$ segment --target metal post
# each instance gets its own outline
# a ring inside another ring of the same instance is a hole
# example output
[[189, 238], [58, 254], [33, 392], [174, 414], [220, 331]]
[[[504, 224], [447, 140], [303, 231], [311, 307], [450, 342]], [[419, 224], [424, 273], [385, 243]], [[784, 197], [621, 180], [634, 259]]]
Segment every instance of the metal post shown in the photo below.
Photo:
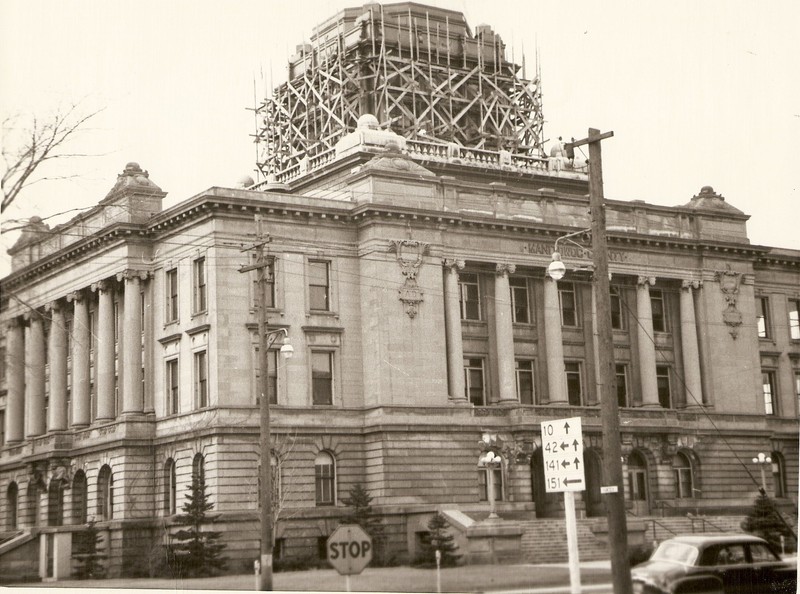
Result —
[[613, 132], [601, 134], [599, 130], [590, 127], [587, 140], [571, 144], [589, 144], [589, 178], [592, 246], [594, 270], [593, 286], [596, 296], [596, 323], [598, 330], [599, 353], [598, 386], [603, 431], [602, 440], [604, 459], [604, 478], [607, 485], [616, 486], [617, 491], [606, 495], [606, 501], [613, 584], [615, 594], [632, 594], [632, 587], [630, 569], [627, 557], [627, 534], [621, 456], [620, 429], [617, 398], [615, 388], [615, 366], [613, 356], [613, 340], [610, 309], [610, 291], [608, 271], [608, 258], [602, 172], [601, 139], [613, 136]]
[[574, 491], [564, 491], [565, 519], [568, 550], [570, 586], [571, 594], [581, 594], [580, 568], [575, 503], [575, 495]]
[[495, 495], [494, 488], [494, 470], [495, 464], [490, 462], [486, 464], [487, 480], [487, 496], [489, 501], [490, 507], [489, 519], [493, 519], [498, 518], [496, 511]]

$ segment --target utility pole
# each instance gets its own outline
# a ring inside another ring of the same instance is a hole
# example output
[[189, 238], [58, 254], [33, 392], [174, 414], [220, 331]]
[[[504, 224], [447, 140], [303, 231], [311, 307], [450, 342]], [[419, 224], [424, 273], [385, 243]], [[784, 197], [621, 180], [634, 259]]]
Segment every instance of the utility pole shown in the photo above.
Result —
[[593, 287], [596, 299], [596, 324], [599, 344], [597, 379], [601, 408], [604, 480], [614, 491], [605, 495], [606, 502], [613, 585], [615, 594], [632, 594], [631, 574], [627, 558], [627, 530], [622, 471], [619, 414], [615, 384], [616, 380], [611, 320], [605, 209], [603, 193], [601, 140], [612, 137], [614, 132], [600, 133], [598, 129], [589, 128], [587, 138], [567, 144], [573, 147], [589, 144], [589, 179], [592, 247], [594, 271], [593, 276]]
[[267, 282], [271, 274], [270, 262], [265, 255], [264, 246], [271, 241], [268, 234], [264, 235], [262, 231], [262, 217], [256, 214], [256, 242], [244, 251], [255, 249], [256, 258], [254, 263], [240, 268], [239, 272], [244, 273], [254, 270], [258, 270], [259, 304], [259, 314], [258, 329], [259, 333], [260, 405], [260, 484], [261, 527], [259, 591], [273, 591], [273, 570], [272, 563], [273, 541], [272, 506], [271, 445], [270, 420], [270, 395], [268, 348], [269, 350], [267, 308]]

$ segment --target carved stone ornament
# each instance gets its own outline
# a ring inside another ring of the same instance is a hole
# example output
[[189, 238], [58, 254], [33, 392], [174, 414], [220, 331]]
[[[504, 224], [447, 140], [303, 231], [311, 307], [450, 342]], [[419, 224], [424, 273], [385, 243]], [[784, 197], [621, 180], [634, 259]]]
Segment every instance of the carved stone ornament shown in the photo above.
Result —
[[715, 280], [719, 283], [720, 289], [727, 304], [725, 309], [722, 313], [723, 320], [726, 325], [730, 327], [730, 333], [734, 341], [738, 336], [739, 327], [742, 325], [742, 314], [736, 307], [741, 279], [741, 273], [731, 271], [729, 264], [726, 271], [715, 271]]
[[[429, 248], [429, 244], [413, 240], [390, 240], [388, 251], [394, 252], [402, 273], [405, 278], [403, 286], [398, 291], [400, 300], [404, 303], [406, 312], [412, 320], [417, 314], [419, 303], [423, 302], [423, 293], [417, 285], [417, 275], [420, 267]], [[404, 255], [404, 252], [413, 255]]]

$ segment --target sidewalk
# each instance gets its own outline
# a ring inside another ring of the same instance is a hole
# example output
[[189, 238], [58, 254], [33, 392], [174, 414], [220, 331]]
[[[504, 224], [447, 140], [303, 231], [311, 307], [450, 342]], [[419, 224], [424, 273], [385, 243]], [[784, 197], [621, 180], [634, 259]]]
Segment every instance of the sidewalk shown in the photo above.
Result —
[[[517, 565], [473, 565], [441, 569], [441, 591], [448, 592], [521, 591], [556, 592], [569, 585], [568, 564], [555, 564], [541, 565], [521, 564]], [[56, 582], [19, 584], [19, 588], [104, 588], [182, 590], [255, 590], [255, 577], [251, 574], [189, 579], [135, 578], [100, 580], [68, 580]], [[405, 567], [387, 568], [366, 568], [362, 574], [350, 577], [350, 590], [365, 592], [436, 592], [436, 570]], [[275, 573], [273, 589], [281, 591], [311, 592], [318, 591], [346, 591], [346, 579], [331, 568], [305, 571]], [[581, 584], [607, 584], [611, 581], [609, 561], [581, 563]]]

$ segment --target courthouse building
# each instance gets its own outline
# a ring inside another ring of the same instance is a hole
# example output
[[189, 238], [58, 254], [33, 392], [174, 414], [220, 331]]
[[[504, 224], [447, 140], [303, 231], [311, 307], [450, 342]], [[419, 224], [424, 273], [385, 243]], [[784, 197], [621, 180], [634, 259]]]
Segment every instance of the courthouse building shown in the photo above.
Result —
[[[289, 80], [261, 106], [264, 182], [212, 188], [165, 210], [158, 177], [129, 162], [98, 206], [53, 229], [33, 218], [11, 251], [12, 273], [2, 280], [0, 408], [0, 568], [33, 563], [40, 575], [65, 575], [71, 536], [94, 517], [103, 535], [111, 574], [145, 572], [159, 546], [166, 543], [193, 473], [203, 472], [234, 570], [249, 571], [258, 551], [259, 393], [256, 272], [239, 272], [253, 260], [258, 220], [269, 241], [268, 325], [285, 331], [295, 356], [269, 351], [277, 515], [276, 557], [314, 557], [347, 509], [343, 501], [356, 483], [365, 486], [386, 526], [388, 557], [412, 559], [434, 511], [444, 511], [466, 552], [499, 556], [512, 541], [518, 553], [534, 555], [526, 544], [563, 513], [560, 497], [545, 493], [539, 425], [543, 420], [581, 416], [587, 489], [577, 496], [579, 515], [603, 541], [601, 426], [596, 379], [598, 349], [614, 349], [626, 499], [632, 525], [648, 517], [741, 517], [762, 485], [788, 515], [797, 514], [800, 369], [800, 251], [750, 244], [734, 188], [726, 189], [730, 202], [710, 186], [674, 199], [675, 206], [606, 200], [614, 344], [599, 344], [594, 318], [589, 242], [579, 234], [558, 244], [568, 272], [557, 283], [545, 274], [558, 238], [589, 227], [587, 163], [542, 140], [539, 82], [507, 60], [502, 40], [485, 25], [472, 31], [460, 13], [408, 3], [348, 9], [322, 24], [290, 63]], [[483, 434], [495, 434], [502, 463], [494, 470], [477, 468]], [[316, 88], [328, 106], [288, 100]], [[352, 78], [352, 87], [326, 88], [332, 70]], [[413, 92], [396, 90], [401, 76], [419, 77]], [[484, 522], [493, 497], [501, 521]], [[772, 459], [765, 467], [751, 462], [760, 452]]]

